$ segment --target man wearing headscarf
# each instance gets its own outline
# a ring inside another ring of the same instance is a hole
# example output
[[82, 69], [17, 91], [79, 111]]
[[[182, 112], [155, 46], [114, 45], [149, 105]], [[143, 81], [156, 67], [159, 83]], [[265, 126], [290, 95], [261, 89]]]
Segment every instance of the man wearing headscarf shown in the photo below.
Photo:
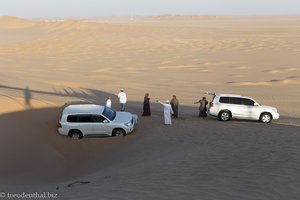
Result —
[[207, 118], [207, 112], [206, 114], [207, 108], [208, 100], [207, 102], [206, 97], [203, 97], [202, 99], [194, 103], [195, 104], [200, 103], [199, 110], [199, 117], [202, 117], [204, 119], [206, 116]]
[[166, 103], [162, 103], [161, 101], [156, 101], [163, 105], [164, 109], [164, 124], [166, 125], [170, 125], [172, 124], [171, 119], [171, 115], [174, 113], [170, 104], [170, 101], [168, 100], [166, 100]]
[[178, 118], [178, 110], [179, 102], [175, 94], [174, 96], [173, 94], [173, 98], [172, 98], [170, 103], [173, 111], [174, 112], [173, 116], [174, 118]]
[[143, 112], [142, 116], [151, 116], [150, 104], [150, 100], [149, 93], [146, 93], [144, 99], [143, 108]]

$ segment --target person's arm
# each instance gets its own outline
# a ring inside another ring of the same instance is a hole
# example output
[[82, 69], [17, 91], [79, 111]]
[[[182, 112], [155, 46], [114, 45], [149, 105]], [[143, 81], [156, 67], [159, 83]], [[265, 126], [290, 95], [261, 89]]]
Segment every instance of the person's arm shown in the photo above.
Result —
[[159, 100], [155, 101], [163, 105], [163, 106], [166, 105]]
[[199, 101], [193, 103], [195, 104], [200, 103], [200, 99]]

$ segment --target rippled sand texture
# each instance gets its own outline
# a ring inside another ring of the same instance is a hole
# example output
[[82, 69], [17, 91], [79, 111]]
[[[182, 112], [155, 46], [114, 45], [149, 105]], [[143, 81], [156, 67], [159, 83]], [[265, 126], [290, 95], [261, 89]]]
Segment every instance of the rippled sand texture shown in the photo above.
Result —
[[[119, 22], [113, 22], [100, 20], [78, 21], [73, 20], [59, 21], [32, 21], [9, 17], [0, 17], [0, 65], [1, 85], [20, 88], [28, 87], [33, 90], [65, 93], [64, 88], [71, 88], [76, 91], [84, 88], [97, 89], [116, 94], [121, 87], [126, 90], [130, 100], [142, 100], [144, 93], [149, 92], [154, 99], [168, 99], [175, 93], [183, 104], [190, 105], [202, 96], [202, 91], [210, 91], [224, 93], [237, 93], [256, 98], [260, 103], [272, 105], [278, 108], [281, 114], [290, 117], [300, 117], [299, 98], [300, 70], [299, 62], [300, 48], [300, 18], [295, 17], [251, 18], [184, 16], [160, 16]], [[20, 100], [22, 93], [18, 96], [13, 90], [1, 90], [0, 103], [2, 108], [5, 103], [6, 111], [15, 110], [15, 102]], [[62, 104], [54, 99], [50, 99], [50, 104]], [[47, 106], [42, 103], [36, 106]]]
[[[110, 199], [131, 200], [140, 199], [183, 200], [298, 200], [300, 195], [300, 138], [299, 132], [300, 41], [300, 17], [238, 18], [215, 16], [160, 16], [132, 20], [115, 18], [111, 22], [109, 18], [80, 21], [32, 21], [9, 17], [0, 17], [0, 159], [0, 195], [11, 193], [49, 192], [58, 194], [58, 199]], [[64, 104], [72, 102], [88, 102], [104, 104], [106, 96], [112, 96], [113, 108], [118, 110], [119, 106], [115, 94], [123, 87], [127, 93], [129, 101], [126, 110], [139, 115], [137, 129], [132, 135], [106, 138], [84, 138], [78, 142], [57, 133], [58, 123]], [[198, 108], [193, 103], [204, 95], [202, 91], [236, 93], [253, 97], [262, 103], [277, 107], [281, 115], [280, 121], [269, 124], [233, 120], [225, 123], [214, 119], [198, 119]], [[163, 113], [161, 105], [153, 103], [157, 99], [170, 99], [175, 93], [180, 102], [178, 119], [170, 126], [163, 125]], [[150, 93], [152, 117], [141, 117], [144, 92]], [[299, 123], [294, 125], [286, 121]]]

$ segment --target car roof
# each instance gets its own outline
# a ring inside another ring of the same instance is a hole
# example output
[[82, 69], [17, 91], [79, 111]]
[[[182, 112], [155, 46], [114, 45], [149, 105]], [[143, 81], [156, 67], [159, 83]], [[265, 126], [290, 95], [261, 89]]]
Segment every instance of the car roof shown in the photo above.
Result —
[[102, 114], [105, 107], [100, 105], [92, 104], [79, 104], [75, 105], [70, 105], [66, 107], [63, 111], [63, 114], [96, 114]]
[[241, 95], [235, 94], [216, 94], [216, 96], [220, 96], [233, 97], [243, 97]]

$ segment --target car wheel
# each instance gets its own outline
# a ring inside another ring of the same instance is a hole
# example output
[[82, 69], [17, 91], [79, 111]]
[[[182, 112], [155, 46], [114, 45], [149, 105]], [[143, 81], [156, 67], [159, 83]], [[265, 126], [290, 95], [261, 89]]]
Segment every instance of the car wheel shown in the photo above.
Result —
[[122, 129], [114, 129], [112, 133], [112, 136], [116, 136], [121, 135], [125, 136], [126, 134], [126, 132]]
[[73, 139], [77, 140], [82, 138], [82, 133], [78, 130], [72, 130], [70, 133], [70, 137]]
[[230, 112], [228, 111], [222, 111], [221, 113], [220, 111], [219, 118], [221, 121], [228, 121], [229, 120], [231, 116], [230, 117]]
[[260, 121], [264, 123], [270, 123], [272, 119], [272, 116], [268, 113], [263, 113], [262, 115], [261, 113]]

